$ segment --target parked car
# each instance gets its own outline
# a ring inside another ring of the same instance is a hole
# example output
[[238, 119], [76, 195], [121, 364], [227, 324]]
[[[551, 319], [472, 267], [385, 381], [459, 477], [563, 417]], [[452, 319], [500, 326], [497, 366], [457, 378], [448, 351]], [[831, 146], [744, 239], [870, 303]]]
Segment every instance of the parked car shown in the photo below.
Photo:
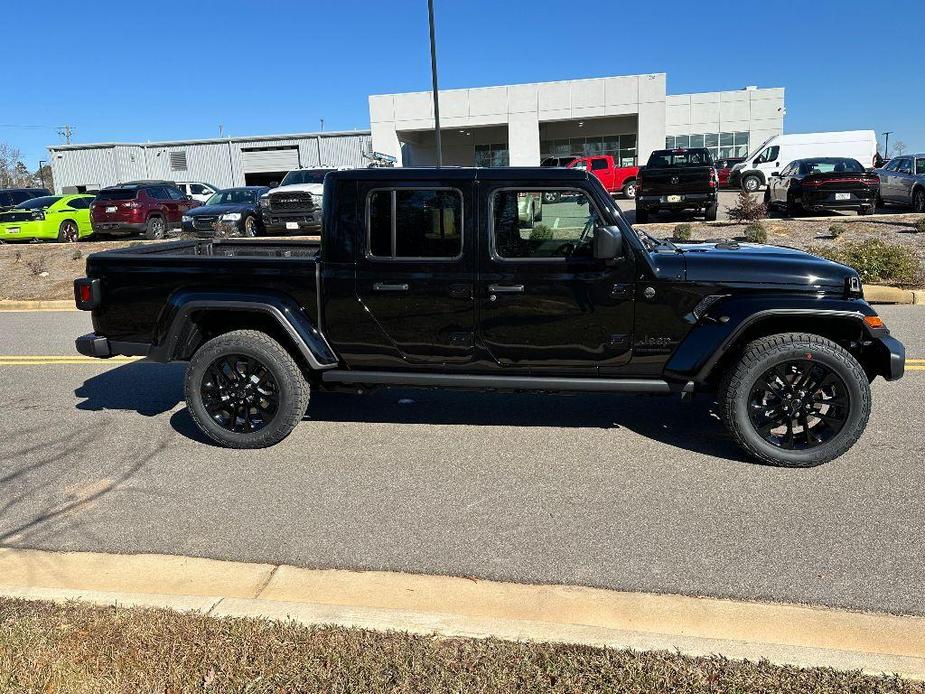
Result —
[[877, 152], [877, 139], [873, 130], [778, 135], [767, 140], [743, 161], [735, 165], [730, 174], [730, 184], [750, 192], [755, 192], [766, 184], [772, 172], [781, 170], [791, 162], [799, 159], [825, 157], [842, 157], [855, 159], [867, 166], [873, 166]]
[[177, 182], [176, 185], [184, 194], [195, 200], [204, 203], [219, 190], [217, 187], [207, 183], [199, 182]]
[[925, 153], [894, 156], [882, 169], [874, 170], [880, 181], [880, 199], [882, 203], [910, 207], [916, 212], [925, 213]]
[[583, 157], [579, 158], [570, 163], [568, 167], [588, 170], [601, 181], [605, 188], [612, 194], [620, 193], [628, 199], [634, 199], [636, 195], [636, 182], [639, 170], [639, 166], [621, 166], [611, 155], [599, 155], [601, 156]]
[[718, 159], [713, 166], [716, 170], [718, 186], [721, 188], [730, 187], [730, 174], [734, 166], [740, 162], [744, 161], [744, 158], [727, 158]]
[[273, 234], [286, 231], [295, 232], [311, 230], [316, 231], [322, 227], [322, 204], [325, 175], [337, 169], [325, 168], [296, 170], [288, 172], [278, 187], [272, 189], [260, 199], [264, 225], [268, 234]]
[[807, 211], [855, 210], [862, 215], [868, 215], [874, 212], [880, 181], [877, 175], [867, 171], [856, 159], [828, 157], [796, 160], [787, 165], [782, 172], [772, 172], [764, 200], [770, 209], [777, 209], [791, 216]]
[[265, 186], [246, 186], [217, 191], [202, 205], [188, 211], [182, 218], [183, 230], [205, 237], [214, 235], [216, 222], [222, 222], [234, 226], [240, 236], [253, 237], [264, 232], [261, 209], [259, 202], [261, 196], [271, 189]]
[[9, 210], [14, 208], [19, 204], [32, 198], [53, 195], [50, 191], [44, 188], [8, 188], [4, 189], [0, 189], [0, 211]]
[[657, 150], [652, 152], [646, 165], [640, 170], [636, 183], [636, 220], [639, 224], [648, 222], [649, 216], [663, 210], [692, 210], [703, 215], [708, 222], [716, 220], [718, 212], [717, 178], [710, 152], [704, 148]]
[[[871, 412], [870, 381], [879, 375], [891, 381], [903, 376], [905, 352], [864, 298], [859, 276], [854, 269], [794, 249], [728, 242], [673, 245], [632, 229], [598, 179], [579, 169], [533, 168], [356, 169], [328, 174], [325, 181], [323, 241], [188, 240], [92, 254], [74, 288], [78, 308], [91, 311], [95, 332], [76, 339], [77, 351], [87, 356], [138, 355], [154, 361], [189, 361], [184, 394], [193, 422], [216, 443], [233, 448], [260, 448], [282, 441], [305, 416], [310, 389], [361, 392], [383, 386], [616, 394], [640, 393], [689, 396], [701, 390], [712, 394], [733, 437], [752, 457], [782, 466], [811, 466], [836, 458], [859, 440]], [[546, 189], [569, 193], [532, 230], [519, 219], [520, 201]]]
[[51, 240], [61, 242], [74, 242], [93, 233], [89, 217], [89, 207], [94, 198], [92, 195], [67, 195], [65, 196], [44, 196], [31, 198], [21, 203], [11, 210], [0, 213], [0, 240], [8, 242], [13, 241]]
[[578, 158], [577, 156], [571, 155], [570, 156], [560, 157], [547, 157], [542, 160], [540, 166], [543, 167], [566, 167]]
[[91, 220], [94, 232], [100, 234], [142, 234], [149, 239], [162, 239], [172, 229], [179, 229], [182, 224], [182, 217], [191, 209], [200, 205], [199, 201], [190, 198], [170, 181], [136, 181], [105, 188], [98, 193], [91, 207]]

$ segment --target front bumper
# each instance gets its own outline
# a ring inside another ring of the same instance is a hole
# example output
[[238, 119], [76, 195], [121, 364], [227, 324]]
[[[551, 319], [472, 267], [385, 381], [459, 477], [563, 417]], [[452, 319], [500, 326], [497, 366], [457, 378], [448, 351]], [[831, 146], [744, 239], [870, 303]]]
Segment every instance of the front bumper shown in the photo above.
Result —
[[93, 332], [76, 338], [75, 343], [77, 351], [84, 356], [105, 359], [116, 355], [133, 356], [147, 356], [151, 349], [150, 345], [142, 343], [111, 341], [107, 338], [98, 335]]
[[282, 231], [297, 231], [305, 229], [320, 229], [322, 222], [322, 211], [319, 207], [312, 210], [300, 211], [285, 211], [281, 212], [263, 209], [263, 223], [267, 233], [272, 233]]
[[878, 373], [888, 381], [898, 380], [904, 375], [905, 359], [905, 346], [895, 338], [888, 335], [874, 339], [872, 347], [878, 355], [877, 363], [880, 367]]

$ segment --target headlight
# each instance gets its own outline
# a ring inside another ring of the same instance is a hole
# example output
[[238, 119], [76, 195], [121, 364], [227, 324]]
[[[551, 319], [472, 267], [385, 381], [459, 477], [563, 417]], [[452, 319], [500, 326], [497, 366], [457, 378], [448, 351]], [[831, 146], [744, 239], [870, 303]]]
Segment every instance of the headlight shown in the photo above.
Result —
[[222, 215], [221, 219], [224, 221], [239, 221], [241, 218], [241, 213], [230, 213]]
[[260, 202], [260, 206], [263, 208], [267, 208], [268, 210], [270, 203], [270, 201], [268, 197], [262, 197], [259, 202]]
[[183, 215], [182, 218], [182, 223], [191, 223], [193, 222], [193, 218], [191, 216]]

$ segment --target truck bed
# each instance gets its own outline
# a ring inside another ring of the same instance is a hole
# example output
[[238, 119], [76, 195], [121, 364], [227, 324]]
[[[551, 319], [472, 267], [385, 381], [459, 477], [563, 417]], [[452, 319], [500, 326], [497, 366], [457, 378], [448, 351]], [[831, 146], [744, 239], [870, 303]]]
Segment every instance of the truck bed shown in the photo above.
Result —
[[111, 340], [157, 344], [162, 337], [157, 328], [170, 313], [173, 305], [184, 292], [203, 292], [226, 296], [230, 292], [268, 292], [284, 298], [305, 313], [312, 321], [316, 321], [318, 310], [317, 271], [320, 248], [319, 242], [251, 239], [173, 241], [153, 244], [143, 244], [91, 254], [87, 259], [87, 277], [101, 279], [102, 302], [94, 314], [94, 330]]

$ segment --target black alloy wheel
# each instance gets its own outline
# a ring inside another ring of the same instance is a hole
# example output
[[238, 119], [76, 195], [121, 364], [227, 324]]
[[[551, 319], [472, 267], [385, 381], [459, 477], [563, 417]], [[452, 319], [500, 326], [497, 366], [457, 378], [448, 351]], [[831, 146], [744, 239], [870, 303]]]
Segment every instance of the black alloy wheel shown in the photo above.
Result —
[[227, 354], [215, 359], [207, 368], [200, 387], [203, 406], [213, 421], [227, 431], [239, 434], [253, 433], [266, 427], [276, 415], [279, 408], [279, 387], [270, 371], [258, 359], [242, 354]]
[[830, 442], [845, 426], [851, 406], [850, 394], [844, 381], [835, 371], [816, 361], [804, 359], [783, 362], [764, 372], [752, 386], [748, 402], [750, 420], [758, 435], [773, 446], [789, 450], [807, 450]]

